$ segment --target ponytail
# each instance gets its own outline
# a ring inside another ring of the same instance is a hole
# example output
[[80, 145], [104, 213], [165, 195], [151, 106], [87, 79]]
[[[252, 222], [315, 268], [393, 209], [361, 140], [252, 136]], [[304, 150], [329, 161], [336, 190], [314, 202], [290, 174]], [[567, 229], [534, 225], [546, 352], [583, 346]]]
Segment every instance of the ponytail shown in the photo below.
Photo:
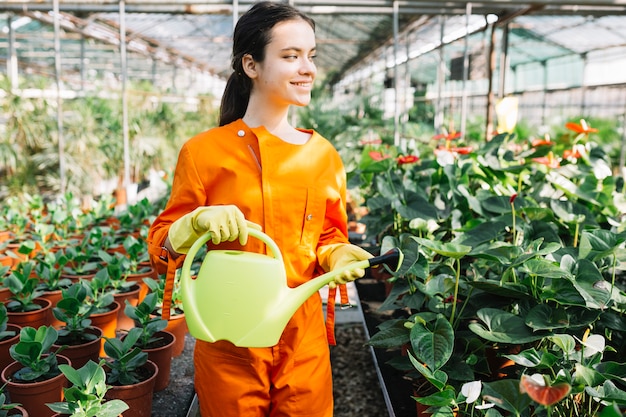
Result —
[[230, 76], [228, 80], [222, 97], [219, 118], [219, 126], [223, 126], [243, 117], [247, 109], [251, 90], [251, 81], [245, 73], [235, 71]]

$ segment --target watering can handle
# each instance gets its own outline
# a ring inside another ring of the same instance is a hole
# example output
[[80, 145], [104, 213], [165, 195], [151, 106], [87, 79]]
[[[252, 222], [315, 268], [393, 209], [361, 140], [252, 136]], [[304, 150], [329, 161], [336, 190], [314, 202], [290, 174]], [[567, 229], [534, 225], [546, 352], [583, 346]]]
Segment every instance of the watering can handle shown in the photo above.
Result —
[[[196, 254], [202, 246], [212, 238], [211, 232], [207, 232], [200, 236], [193, 244], [189, 250], [183, 264], [181, 272], [189, 275], [192, 264]], [[282, 255], [277, 245], [269, 236], [253, 227], [249, 227], [248, 230], [249, 235], [258, 239], [265, 243], [274, 258], [278, 260], [282, 263]]]

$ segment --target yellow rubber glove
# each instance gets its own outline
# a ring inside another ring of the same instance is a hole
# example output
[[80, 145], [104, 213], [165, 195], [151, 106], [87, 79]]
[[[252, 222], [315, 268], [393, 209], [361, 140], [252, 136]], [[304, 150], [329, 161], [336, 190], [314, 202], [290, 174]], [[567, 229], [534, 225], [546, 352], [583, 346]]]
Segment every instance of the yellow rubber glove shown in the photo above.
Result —
[[[370, 253], [358, 246], [350, 244], [341, 243], [339, 244], [332, 244], [323, 246], [318, 249], [318, 261], [323, 269], [328, 272], [348, 265], [352, 263], [371, 258], [374, 256]], [[355, 268], [357, 269], [347, 270], [336, 276], [334, 282], [329, 283], [329, 287], [333, 288], [338, 284], [345, 284], [348, 282], [353, 281], [364, 276], [366, 271], [362, 268]]]
[[194, 242], [201, 236], [209, 230], [212, 234], [212, 242], [216, 244], [227, 241], [231, 242], [238, 238], [241, 245], [246, 245], [248, 238], [248, 227], [252, 227], [256, 229], [261, 230], [260, 226], [254, 223], [246, 221], [245, 217], [238, 207], [231, 205], [221, 205], [217, 206], [202, 206], [176, 220], [170, 227], [168, 235], [172, 248], [179, 253], [187, 253]]

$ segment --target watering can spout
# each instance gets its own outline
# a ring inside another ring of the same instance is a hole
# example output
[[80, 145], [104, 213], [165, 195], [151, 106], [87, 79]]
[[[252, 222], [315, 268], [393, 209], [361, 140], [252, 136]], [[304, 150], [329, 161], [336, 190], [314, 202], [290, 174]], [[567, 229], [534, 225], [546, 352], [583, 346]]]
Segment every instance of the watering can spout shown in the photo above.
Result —
[[401, 262], [402, 255], [399, 251], [379, 257], [356, 262], [350, 265], [328, 272], [294, 288], [288, 287], [282, 256], [276, 244], [265, 234], [254, 229], [249, 229], [250, 236], [258, 238], [266, 244], [273, 256], [234, 250], [214, 250], [207, 252], [196, 277], [192, 277], [190, 269], [195, 254], [211, 237], [210, 233], [205, 234], [196, 241], [189, 250], [181, 271], [181, 290], [185, 315], [190, 334], [198, 339], [213, 342], [220, 340], [227, 340], [240, 347], [268, 347], [276, 345], [285, 327], [298, 308], [311, 296], [333, 280], [339, 274], [345, 271], [359, 268], [363, 269], [383, 263], [394, 264], [394, 271]]

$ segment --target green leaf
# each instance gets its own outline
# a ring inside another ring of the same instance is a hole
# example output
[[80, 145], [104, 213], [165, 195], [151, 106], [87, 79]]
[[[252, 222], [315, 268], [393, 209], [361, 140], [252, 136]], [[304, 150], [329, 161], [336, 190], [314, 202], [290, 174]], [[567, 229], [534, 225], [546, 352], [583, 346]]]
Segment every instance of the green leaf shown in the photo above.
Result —
[[588, 308], [605, 309], [611, 298], [611, 285], [605, 280], [600, 272], [595, 265], [591, 261], [584, 259], [580, 259], [576, 276], [572, 281], [573, 285], [584, 299]]
[[498, 309], [488, 308], [484, 308], [477, 311], [478, 317], [485, 323], [469, 323], [470, 330], [479, 336], [487, 340], [498, 343], [516, 344], [520, 344], [532, 342], [539, 340], [549, 335], [547, 332], [534, 332], [524, 323], [524, 319], [520, 317]]
[[487, 402], [495, 403], [497, 407], [509, 412], [518, 417], [529, 408], [532, 401], [530, 399], [527, 395], [520, 395], [519, 384], [519, 380], [508, 379], [485, 383], [484, 382], [482, 393], [483, 399]]
[[444, 389], [448, 379], [447, 374], [440, 370], [433, 372], [424, 364], [420, 363], [409, 351], [408, 354], [409, 358], [415, 369], [419, 372], [438, 390]]
[[439, 254], [446, 257], [457, 259], [459, 259], [471, 252], [472, 247], [466, 245], [450, 243], [444, 243], [418, 237], [413, 237], [418, 243]]
[[442, 315], [438, 315], [435, 323], [425, 323], [419, 322], [415, 323], [410, 332], [410, 337], [411, 345], [417, 359], [421, 362], [425, 363], [430, 370], [435, 371], [441, 368], [451, 357], [454, 347], [454, 331], [446, 318]]
[[587, 367], [580, 363], [576, 363], [575, 367], [574, 380], [574, 384], [580, 384], [587, 387], [595, 387], [600, 385], [604, 383], [607, 378], [600, 373], [591, 368]]

